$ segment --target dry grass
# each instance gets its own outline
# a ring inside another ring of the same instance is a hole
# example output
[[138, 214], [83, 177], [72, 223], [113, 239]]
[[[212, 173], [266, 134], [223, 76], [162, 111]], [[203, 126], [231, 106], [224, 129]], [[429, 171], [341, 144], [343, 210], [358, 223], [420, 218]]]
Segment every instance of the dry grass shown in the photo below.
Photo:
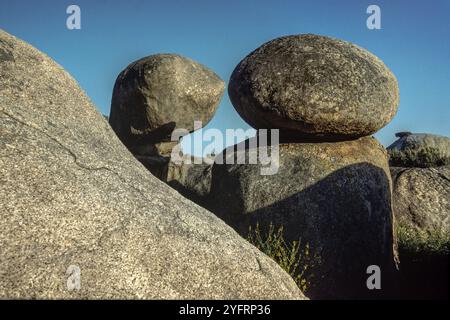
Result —
[[263, 232], [258, 223], [254, 228], [250, 227], [247, 240], [268, 256], [278, 263], [294, 280], [300, 289], [305, 292], [310, 288], [313, 275], [309, 272], [311, 268], [318, 259], [312, 255], [309, 243], [303, 244], [299, 241], [287, 242], [284, 238], [284, 230], [283, 226], [277, 228], [272, 224], [270, 224], [266, 232]]

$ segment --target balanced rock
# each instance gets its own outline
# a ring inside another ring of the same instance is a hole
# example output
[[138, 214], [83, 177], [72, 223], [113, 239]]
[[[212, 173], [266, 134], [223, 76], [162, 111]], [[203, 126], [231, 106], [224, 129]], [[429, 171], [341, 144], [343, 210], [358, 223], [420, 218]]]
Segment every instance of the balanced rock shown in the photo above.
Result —
[[228, 90], [233, 105], [245, 121], [255, 128], [280, 128], [281, 137], [286, 141], [299, 139], [330, 140], [345, 140], [349, 138], [370, 135], [389, 123], [396, 113], [399, 100], [398, 86], [396, 78], [380, 59], [369, 52], [351, 43], [323, 36], [308, 34], [281, 37], [265, 43], [242, 60], [232, 73]]
[[[376, 290], [369, 292], [366, 287], [367, 267], [374, 264], [380, 266], [387, 282], [387, 275], [395, 269], [395, 257], [393, 233], [393, 220], [391, 204], [391, 182], [385, 149], [373, 138], [363, 137], [358, 140], [328, 143], [288, 143], [279, 145], [279, 162], [278, 173], [271, 175], [261, 175], [261, 165], [237, 164], [214, 164], [212, 174], [210, 209], [245, 237], [251, 227], [258, 225], [265, 230], [271, 224], [276, 228], [283, 226], [286, 240], [290, 242], [301, 240], [302, 245], [308, 245], [315, 261], [309, 268], [308, 274], [313, 277], [311, 286], [306, 294], [313, 298], [355, 298], [370, 297]], [[247, 148], [244, 153], [246, 158], [251, 149]]]
[[109, 122], [123, 143], [131, 150], [137, 145], [146, 145], [152, 142], [170, 141], [170, 136], [175, 128], [185, 129], [190, 132], [194, 129], [194, 121], [201, 121], [203, 126], [207, 124], [213, 116], [224, 92], [224, 83], [216, 74], [206, 67], [190, 59], [174, 54], [159, 54], [146, 57], [131, 64], [118, 75], [114, 88]]
[[450, 166], [442, 166], [434, 168], [403, 168], [395, 167], [391, 168], [393, 183], [393, 194], [394, 212], [399, 225], [407, 229], [421, 232], [432, 235], [440, 234], [446, 235], [450, 234]]
[[[218, 299], [300, 299], [304, 297], [290, 277], [273, 261], [247, 242], [217, 217], [186, 199], [151, 175], [126, 149], [74, 80], [52, 60], [29, 45], [0, 30], [0, 227], [0, 298], [61, 298]], [[79, 275], [80, 287], [75, 286]]]

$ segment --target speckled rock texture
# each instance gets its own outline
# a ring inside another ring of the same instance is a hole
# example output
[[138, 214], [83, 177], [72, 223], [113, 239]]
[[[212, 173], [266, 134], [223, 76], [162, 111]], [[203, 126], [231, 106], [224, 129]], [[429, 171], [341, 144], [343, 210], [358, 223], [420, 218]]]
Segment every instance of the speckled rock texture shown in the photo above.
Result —
[[[178, 164], [171, 161], [167, 167], [167, 174], [164, 181], [187, 198], [203, 207], [205, 207], [209, 198], [212, 175], [211, 177], [212, 168], [212, 164], [210, 164], [203, 162], [194, 163], [193, 161], [196, 157], [192, 157], [192, 161], [189, 163], [184, 163]], [[196, 159], [202, 160], [200, 157]]]
[[366, 289], [366, 268], [373, 264], [379, 265], [385, 277], [384, 283], [389, 286], [388, 274], [395, 271], [396, 251], [393, 236], [393, 219], [391, 205], [391, 182], [386, 153], [383, 147], [373, 137], [364, 137], [353, 141], [326, 143], [297, 143], [279, 144], [279, 166], [278, 173], [273, 175], [260, 175], [260, 165], [213, 164], [210, 209], [244, 236], [248, 233], [249, 227], [258, 224], [265, 229], [272, 223], [275, 227], [284, 226], [286, 240], [291, 241], [301, 240], [304, 245], [309, 244], [312, 256], [317, 260], [310, 266], [309, 274], [312, 278], [312, 284], [307, 293], [308, 297], [321, 299], [340, 298], [369, 298], [378, 293]]
[[391, 168], [393, 183], [393, 194], [394, 212], [399, 225], [421, 231], [433, 233], [438, 232], [445, 234], [450, 234], [450, 166], [443, 166], [432, 168], [407, 168], [393, 167]]
[[394, 150], [403, 151], [408, 150], [417, 151], [421, 149], [428, 148], [432, 148], [438, 151], [440, 156], [444, 159], [450, 160], [450, 138], [445, 136], [423, 133], [399, 133], [399, 139], [386, 148], [389, 150]]
[[190, 59], [174, 54], [159, 54], [146, 57], [134, 62], [119, 74], [114, 87], [109, 121], [112, 127], [123, 143], [133, 152], [132, 147], [153, 142], [170, 141], [170, 136], [175, 127], [193, 131], [194, 127], [194, 121], [202, 121], [203, 126], [209, 122], [214, 114], [225, 89], [224, 82], [212, 71], [206, 67]]
[[[52, 60], [29, 45], [0, 30], [0, 298], [124, 298], [167, 299], [185, 298], [192, 299], [208, 298], [215, 299], [300, 299], [304, 297], [290, 277], [274, 262], [248, 243], [217, 217], [186, 199], [151, 175], [120, 142], [108, 124], [71, 77]], [[69, 291], [66, 285], [69, 277], [66, 273], [71, 264], [81, 268], [81, 290]]]
[[245, 121], [255, 128], [279, 128], [283, 141], [300, 139], [327, 140], [346, 140], [350, 138], [370, 135], [389, 123], [396, 113], [399, 100], [398, 86], [396, 78], [380, 59], [367, 51], [348, 42], [319, 35], [308, 34], [281, 37], [268, 42], [251, 53], [239, 63], [232, 74], [228, 89], [230, 98], [235, 108]]
[[[211, 174], [212, 164], [204, 163], [201, 158], [193, 157], [189, 155], [185, 155], [186, 159], [190, 158], [189, 162], [176, 163], [171, 160], [170, 156], [134, 155], [153, 175], [169, 185], [183, 196], [201, 206], [205, 208], [209, 196], [211, 181]], [[194, 159], [198, 159], [198, 163], [194, 163]]]

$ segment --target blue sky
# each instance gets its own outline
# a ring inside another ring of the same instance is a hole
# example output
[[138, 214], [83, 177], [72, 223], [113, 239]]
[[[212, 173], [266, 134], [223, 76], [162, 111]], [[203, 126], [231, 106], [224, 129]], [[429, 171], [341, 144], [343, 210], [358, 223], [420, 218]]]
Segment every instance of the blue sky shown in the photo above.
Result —
[[[400, 131], [427, 132], [450, 136], [450, 1], [439, 0], [427, 1], [389, 0], [385, 1], [345, 0], [338, 1], [264, 0], [186, 0], [182, 1], [166, 0], [129, 0], [125, 1], [101, 0], [57, 0], [24, 1], [20, 0], [0, 0], [0, 27], [35, 46], [53, 58], [74, 76], [102, 113], [109, 114], [112, 89], [118, 73], [132, 61], [151, 54], [167, 52], [177, 53], [191, 58], [209, 67], [227, 82], [232, 71], [242, 58], [266, 41], [284, 35], [306, 33], [313, 33], [340, 38], [354, 43], [367, 49], [382, 59], [398, 78], [400, 89], [400, 108], [394, 120], [375, 135], [385, 146], [394, 141], [394, 133]], [[247, 124], [241, 120], [225, 94], [215, 117], [206, 128], [248, 128]], [[71, 30], [66, 29], [66, 8], [72, 3], [81, 7], [82, 30]], [[366, 28], [367, 8], [371, 3], [381, 7], [381, 30], [370, 30]]]

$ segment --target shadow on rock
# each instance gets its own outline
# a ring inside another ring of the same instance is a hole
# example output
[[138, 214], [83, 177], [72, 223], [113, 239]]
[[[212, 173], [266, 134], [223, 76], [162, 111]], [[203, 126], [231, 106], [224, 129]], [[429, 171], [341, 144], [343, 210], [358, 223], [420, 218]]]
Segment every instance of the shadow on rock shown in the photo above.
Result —
[[[383, 169], [368, 163], [357, 163], [335, 171], [306, 188], [270, 205], [243, 214], [248, 208], [242, 198], [243, 183], [238, 174], [229, 173], [227, 179], [213, 179], [212, 189], [229, 190], [221, 195], [221, 200], [211, 199], [212, 210], [245, 237], [250, 227], [259, 224], [261, 228], [267, 228], [271, 223], [275, 226], [284, 226], [286, 241], [300, 241], [309, 246], [318, 259], [309, 269], [309, 277], [313, 276], [314, 280], [307, 293], [310, 298], [326, 299], [341, 298], [385, 298], [392, 295], [393, 286], [393, 274], [396, 270], [390, 188], [390, 179]], [[382, 290], [367, 290], [366, 281], [369, 276], [366, 272], [369, 265], [380, 265], [382, 278]], [[282, 177], [284, 171], [280, 170], [277, 181], [290, 181], [288, 176]], [[259, 195], [252, 194], [254, 198], [267, 196], [262, 191]], [[220, 170], [225, 166], [217, 166], [215, 170]]]

